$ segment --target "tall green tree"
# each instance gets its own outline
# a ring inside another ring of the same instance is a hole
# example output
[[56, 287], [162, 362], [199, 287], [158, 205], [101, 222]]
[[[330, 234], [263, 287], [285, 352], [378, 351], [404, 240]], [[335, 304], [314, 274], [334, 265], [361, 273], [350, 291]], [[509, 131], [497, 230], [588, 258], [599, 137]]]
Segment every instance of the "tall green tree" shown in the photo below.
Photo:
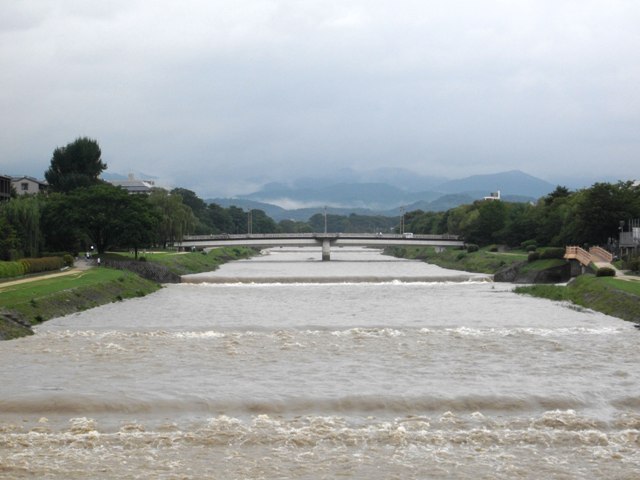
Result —
[[212, 203], [208, 205], [206, 213], [208, 220], [207, 224], [211, 226], [211, 233], [234, 233], [234, 222], [228, 210], [215, 203]]
[[202, 235], [214, 233], [216, 229], [211, 217], [205, 201], [198, 197], [196, 193], [191, 190], [183, 188], [175, 188], [170, 191], [170, 195], [178, 195], [182, 198], [182, 202], [190, 208], [191, 208], [196, 220], [192, 231], [197, 235]]
[[72, 220], [77, 216], [72, 212], [77, 208], [81, 208], [81, 206], [75, 205], [66, 194], [58, 193], [52, 193], [47, 196], [47, 200], [42, 212], [41, 223], [44, 237], [45, 249], [51, 251], [59, 251], [78, 252], [90, 242], [88, 238], [80, 231]]
[[133, 248], [136, 260], [138, 257], [138, 252], [140, 248], [154, 243], [158, 226], [161, 221], [158, 211], [151, 205], [146, 196], [138, 195], [129, 195], [128, 200], [126, 202], [126, 208], [120, 219], [121, 225], [116, 241], [117, 245], [121, 247]]
[[8, 261], [16, 259], [17, 255], [14, 254], [18, 245], [17, 237], [15, 231], [10, 223], [6, 218], [4, 210], [0, 209], [0, 260]]
[[281, 220], [278, 224], [279, 231], [283, 233], [313, 233], [313, 229], [307, 222], [297, 221], [286, 219], [285, 220]]
[[227, 210], [232, 222], [230, 231], [226, 233], [239, 234], [244, 233], [248, 233], [248, 214], [242, 208], [232, 205]]
[[258, 209], [254, 209], [251, 211], [252, 231], [254, 233], [276, 233], [279, 231], [278, 226], [274, 220], [268, 216], [266, 214], [263, 210]]
[[77, 188], [90, 186], [101, 183], [99, 176], [108, 166], [101, 160], [101, 150], [96, 140], [85, 137], [81, 137], [66, 145], [54, 150], [49, 169], [44, 174], [51, 190], [55, 192], [69, 192]]
[[594, 245], [607, 243], [608, 238], [618, 236], [619, 221], [637, 217], [640, 213], [639, 208], [640, 202], [640, 187], [634, 186], [632, 182], [618, 182], [617, 184], [603, 183], [596, 183], [591, 188], [584, 190], [578, 198], [574, 212], [575, 236], [582, 241]]
[[172, 194], [166, 190], [161, 188], [153, 188], [148, 198], [149, 202], [153, 205], [160, 218], [157, 230], [157, 241], [164, 246], [170, 243], [181, 241], [184, 235], [191, 233], [196, 221], [196, 219], [190, 207], [183, 203], [181, 195], [177, 194]]
[[16, 248], [21, 256], [32, 257], [36, 257], [40, 254], [43, 243], [43, 237], [41, 229], [41, 216], [45, 200], [43, 196], [38, 195], [36, 196], [26, 195], [13, 199], [9, 202], [3, 202], [2, 207], [8, 222], [12, 225], [16, 235], [17, 243]]
[[44, 215], [48, 231], [53, 234], [53, 238], [47, 240], [61, 249], [77, 251], [84, 241], [96, 246], [98, 253], [104, 253], [109, 247], [122, 246], [136, 248], [144, 243], [149, 245], [154, 237], [157, 215], [145, 197], [130, 195], [123, 189], [107, 184], [77, 189], [67, 195], [56, 195], [50, 200]]

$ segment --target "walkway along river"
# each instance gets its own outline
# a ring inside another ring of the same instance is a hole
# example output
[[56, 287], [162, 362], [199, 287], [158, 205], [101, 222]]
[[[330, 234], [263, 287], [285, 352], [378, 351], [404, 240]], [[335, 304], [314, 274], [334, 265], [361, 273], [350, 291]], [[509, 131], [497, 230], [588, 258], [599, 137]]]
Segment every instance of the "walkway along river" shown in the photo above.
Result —
[[171, 285], [152, 295], [49, 321], [38, 328], [36, 335], [0, 344], [0, 478], [222, 478], [407, 478], [500, 478], [633, 479], [640, 470], [640, 373], [638, 367], [639, 332], [628, 322], [552, 302], [514, 294], [510, 284], [493, 284], [482, 276], [449, 271], [422, 263], [386, 257], [374, 250], [336, 249], [331, 262], [320, 262], [319, 251], [275, 249], [269, 255], [225, 265], [216, 272], [190, 277], [191, 283]]

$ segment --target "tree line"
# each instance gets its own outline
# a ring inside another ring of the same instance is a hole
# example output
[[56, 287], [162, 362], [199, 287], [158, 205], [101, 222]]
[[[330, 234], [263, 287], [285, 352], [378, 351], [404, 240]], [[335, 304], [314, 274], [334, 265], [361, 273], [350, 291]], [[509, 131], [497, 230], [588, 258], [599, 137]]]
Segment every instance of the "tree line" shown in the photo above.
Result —
[[[153, 246], [165, 247], [180, 240], [187, 234], [294, 233], [319, 232], [379, 232], [400, 231], [400, 217], [371, 216], [352, 214], [348, 216], [318, 213], [306, 221], [283, 220], [277, 223], [258, 208], [250, 213], [236, 206], [225, 208], [213, 203], [209, 205], [192, 191], [184, 188], [164, 189], [154, 187], [148, 195], [131, 195], [125, 190], [101, 180], [100, 175], [108, 166], [102, 161], [100, 147], [95, 140], [84, 137], [55, 150], [44, 176], [50, 186], [47, 194], [16, 197], [0, 205], [0, 260], [12, 260], [25, 257], [36, 257], [53, 252], [83, 252], [94, 246], [99, 254], [109, 249], [137, 249]], [[501, 201], [478, 201], [442, 212], [424, 212], [419, 210], [405, 213], [404, 230], [422, 234], [458, 234], [469, 243], [481, 245], [499, 244], [518, 246], [526, 242], [547, 246], [584, 245], [606, 245], [616, 238], [622, 221], [640, 217], [640, 187], [630, 182], [596, 183], [591, 187], [573, 192], [561, 186], [535, 203], [512, 203]]]
[[[96, 140], [82, 137], [67, 145], [54, 150], [49, 167], [44, 175], [48, 185], [48, 193], [29, 196], [14, 196], [11, 200], [0, 204], [0, 260], [10, 260], [66, 252], [76, 253], [95, 249], [99, 254], [109, 249], [133, 249], [137, 252], [139, 248], [154, 246], [164, 247], [181, 239], [186, 234], [243, 233], [247, 227], [247, 213], [238, 207], [223, 208], [214, 204], [208, 205], [190, 190], [179, 188], [171, 190], [154, 187], [148, 195], [131, 195], [125, 190], [102, 180], [100, 176], [107, 166], [102, 160], [100, 148]], [[253, 210], [253, 232], [271, 232], [278, 228], [276, 223], [262, 212]]]
[[512, 203], [500, 201], [478, 201], [442, 212], [430, 212], [416, 211], [408, 213], [405, 219], [406, 227], [416, 233], [435, 234], [450, 233], [460, 235], [468, 242], [484, 246], [494, 244], [518, 246], [528, 242], [539, 245], [561, 247], [568, 245], [598, 245], [615, 247], [619, 231], [629, 219], [640, 218], [640, 187], [629, 181], [614, 183], [596, 183], [590, 187], [573, 192], [560, 185], [552, 192], [533, 203]]

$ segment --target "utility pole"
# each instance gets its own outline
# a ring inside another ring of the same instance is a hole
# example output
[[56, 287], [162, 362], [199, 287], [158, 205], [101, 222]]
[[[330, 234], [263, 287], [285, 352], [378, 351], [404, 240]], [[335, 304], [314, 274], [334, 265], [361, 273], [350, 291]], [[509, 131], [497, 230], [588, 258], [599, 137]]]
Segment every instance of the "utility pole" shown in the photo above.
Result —
[[324, 210], [324, 234], [327, 234], [327, 208], [325, 205]]
[[401, 211], [400, 228], [400, 232], [403, 236], [404, 234], [404, 207], [405, 206], [401, 207]]
[[250, 208], [248, 211], [248, 218], [247, 223], [248, 221], [247, 228], [247, 232], [250, 236], [252, 233], [252, 211]]

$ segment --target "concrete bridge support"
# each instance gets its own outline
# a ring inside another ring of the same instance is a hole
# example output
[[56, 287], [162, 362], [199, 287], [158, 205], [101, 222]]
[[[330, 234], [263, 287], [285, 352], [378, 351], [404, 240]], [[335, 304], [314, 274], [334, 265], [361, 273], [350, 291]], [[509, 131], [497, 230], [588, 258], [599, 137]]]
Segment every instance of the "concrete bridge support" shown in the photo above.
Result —
[[573, 259], [569, 259], [570, 269], [570, 273], [571, 277], [574, 277], [585, 274], [587, 271], [587, 267], [582, 264], [577, 260]]
[[331, 244], [330, 239], [326, 238], [322, 240], [322, 261], [330, 261], [330, 246]]

